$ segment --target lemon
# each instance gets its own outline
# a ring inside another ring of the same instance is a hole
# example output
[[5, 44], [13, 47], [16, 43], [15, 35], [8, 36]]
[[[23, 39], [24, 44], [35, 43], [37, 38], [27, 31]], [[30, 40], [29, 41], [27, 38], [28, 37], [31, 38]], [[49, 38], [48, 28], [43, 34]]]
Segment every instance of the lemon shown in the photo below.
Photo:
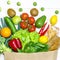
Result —
[[58, 16], [54, 15], [50, 18], [50, 23], [53, 27], [57, 22], [57, 17]]
[[44, 44], [48, 42], [48, 37], [46, 36], [42, 36], [39, 38], [39, 42]]

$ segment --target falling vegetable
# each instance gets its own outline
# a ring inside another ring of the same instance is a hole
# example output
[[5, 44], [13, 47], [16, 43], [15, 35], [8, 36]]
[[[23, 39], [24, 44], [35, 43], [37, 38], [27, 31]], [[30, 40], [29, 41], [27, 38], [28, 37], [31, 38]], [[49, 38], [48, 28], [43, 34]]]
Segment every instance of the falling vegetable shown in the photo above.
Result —
[[50, 19], [50, 24], [53, 26], [56, 24], [58, 19], [56, 15], [53, 15]]
[[37, 6], [37, 2], [33, 2], [33, 6]]
[[17, 2], [17, 6], [21, 6], [21, 3], [19, 2]]
[[18, 49], [22, 49], [22, 45], [20, 39], [16, 38], [17, 39], [13, 39], [8, 42], [8, 44], [14, 51], [18, 51]]
[[7, 11], [8, 16], [10, 17], [14, 17], [16, 14], [15, 10], [11, 8], [10, 7]]
[[23, 8], [19, 8], [19, 12], [22, 12], [23, 10]]
[[56, 9], [55, 14], [59, 14], [59, 11], [57, 10]]
[[33, 7], [30, 11], [30, 14], [33, 16], [37, 16], [39, 12], [38, 9], [34, 8]]
[[44, 11], [46, 9], [43, 7], [41, 7], [41, 11]]
[[7, 3], [9, 5], [12, 3], [10, 2], [12, 1], [8, 0]]

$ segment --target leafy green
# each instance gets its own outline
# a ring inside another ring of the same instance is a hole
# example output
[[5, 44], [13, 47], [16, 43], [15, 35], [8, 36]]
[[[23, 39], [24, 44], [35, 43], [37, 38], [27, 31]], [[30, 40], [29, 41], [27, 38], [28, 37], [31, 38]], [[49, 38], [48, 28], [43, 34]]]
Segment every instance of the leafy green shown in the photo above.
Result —
[[30, 42], [26, 44], [24, 50], [25, 53], [30, 53], [39, 52], [43, 52], [44, 50], [44, 52], [48, 51], [48, 45], [46, 44], [36, 43]]
[[23, 50], [26, 44], [30, 42], [31, 41], [35, 43], [37, 43], [39, 38], [39, 34], [35, 31], [33, 32], [29, 32], [26, 28], [25, 30], [21, 29], [18, 31], [13, 35], [12, 34], [12, 38], [20, 38], [20, 39], [22, 43], [22, 47], [23, 45], [22, 50]]
[[0, 36], [0, 44], [2, 43], [6, 43], [5, 42], [6, 39]]
[[0, 53], [7, 52], [11, 52], [12, 50], [10, 48], [6, 47], [5, 43], [6, 39], [0, 36]]

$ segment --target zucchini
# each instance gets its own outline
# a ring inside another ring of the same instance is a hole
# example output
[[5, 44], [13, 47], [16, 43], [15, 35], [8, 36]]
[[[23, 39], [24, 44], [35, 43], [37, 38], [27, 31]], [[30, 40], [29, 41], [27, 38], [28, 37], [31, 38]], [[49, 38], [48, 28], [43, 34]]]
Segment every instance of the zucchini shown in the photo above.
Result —
[[4, 17], [4, 20], [7, 26], [11, 29], [13, 35], [16, 31], [17, 31], [15, 26], [9, 17], [5, 16], [7, 17]]

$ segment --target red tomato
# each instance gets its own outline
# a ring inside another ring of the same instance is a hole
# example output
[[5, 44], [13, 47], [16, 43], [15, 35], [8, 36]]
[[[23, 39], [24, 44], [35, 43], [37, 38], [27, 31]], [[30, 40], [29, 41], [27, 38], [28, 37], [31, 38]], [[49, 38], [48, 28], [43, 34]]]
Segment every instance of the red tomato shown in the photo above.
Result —
[[32, 32], [36, 30], [36, 29], [35, 25], [29, 25], [28, 30], [30, 32]]
[[27, 13], [22, 13], [21, 18], [23, 20], [27, 20], [29, 16]]
[[35, 21], [34, 17], [29, 17], [28, 20], [29, 24], [31, 24], [31, 25], [35, 23]]
[[26, 29], [28, 27], [28, 23], [27, 23], [23, 21], [24, 22], [20, 22], [20, 26], [22, 29]]

